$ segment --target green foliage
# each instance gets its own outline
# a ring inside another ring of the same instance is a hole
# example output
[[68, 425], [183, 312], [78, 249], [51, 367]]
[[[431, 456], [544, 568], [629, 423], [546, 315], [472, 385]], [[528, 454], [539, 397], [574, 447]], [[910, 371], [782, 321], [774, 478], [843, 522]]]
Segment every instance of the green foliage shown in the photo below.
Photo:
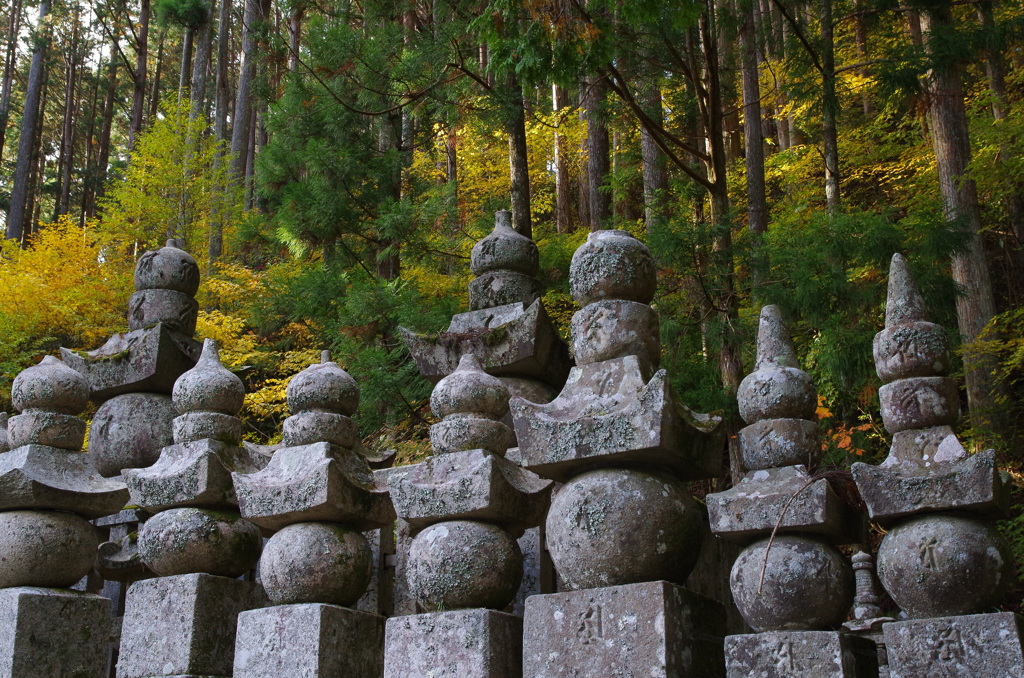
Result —
[[206, 0], [153, 0], [153, 11], [161, 24], [165, 26], [170, 24], [177, 25], [190, 30], [196, 29], [207, 23], [210, 19], [209, 9], [210, 5]]

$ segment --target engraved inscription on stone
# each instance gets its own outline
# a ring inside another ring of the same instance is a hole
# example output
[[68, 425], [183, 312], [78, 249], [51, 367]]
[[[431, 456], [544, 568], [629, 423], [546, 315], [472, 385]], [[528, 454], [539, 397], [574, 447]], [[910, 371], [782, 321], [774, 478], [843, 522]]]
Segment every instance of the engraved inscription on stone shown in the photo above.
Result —
[[958, 629], [952, 626], [939, 629], [928, 638], [928, 644], [931, 657], [933, 661], [950, 663], [955, 662], [960, 662], [966, 657], [963, 642]]
[[603, 629], [602, 610], [600, 605], [591, 605], [580, 613], [580, 620], [577, 632], [578, 636], [583, 644], [591, 644], [603, 639]]
[[922, 567], [935, 572], [940, 570], [937, 554], [938, 541], [934, 536], [921, 541], [919, 545], [919, 557]]
[[774, 650], [774, 656], [776, 664], [776, 669], [783, 675], [795, 675], [796, 668], [794, 663], [792, 643], [788, 641], [777, 644]]

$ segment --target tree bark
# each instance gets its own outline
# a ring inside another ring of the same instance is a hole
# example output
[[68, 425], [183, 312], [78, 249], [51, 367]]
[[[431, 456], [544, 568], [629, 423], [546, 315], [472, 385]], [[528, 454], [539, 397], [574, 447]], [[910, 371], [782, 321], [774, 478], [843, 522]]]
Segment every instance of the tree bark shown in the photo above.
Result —
[[192, 72], [192, 62], [193, 44], [196, 30], [192, 28], [187, 28], [184, 33], [182, 43], [182, 49], [179, 73], [178, 96], [178, 101], [180, 102], [186, 89], [189, 85]]
[[9, 120], [11, 95], [14, 77], [17, 66], [17, 49], [21, 25], [22, 9], [22, 0], [12, 0], [10, 10], [10, 17], [5, 54], [3, 80], [0, 86], [0, 161], [2, 161], [7, 127]]
[[[228, 141], [227, 128], [228, 109], [230, 100], [229, 91], [229, 70], [228, 66], [230, 39], [231, 0], [221, 0], [218, 21], [216, 86], [215, 97], [214, 135], [219, 143], [214, 162], [215, 173], [219, 171], [225, 162], [224, 148]], [[211, 270], [223, 254], [223, 208], [220, 204], [228, 187], [221, 186], [217, 193], [212, 211], [208, 239], [208, 259]]]
[[77, 84], [79, 49], [79, 8], [76, 7], [73, 18], [72, 37], [66, 53], [66, 75], [62, 133], [58, 166], [58, 187], [54, 213], [54, 219], [69, 212], [72, 171], [74, 164], [74, 151], [78, 111]]
[[757, 53], [756, 26], [752, 9], [744, 8], [741, 0], [741, 23], [738, 35], [741, 63], [741, 83], [743, 107], [745, 158], [748, 208], [748, 228], [755, 237], [755, 243], [768, 230], [768, 214], [765, 181], [763, 134], [761, 123], [760, 86]]
[[612, 202], [610, 193], [605, 188], [610, 176], [610, 143], [605, 102], [608, 83], [603, 75], [587, 77], [586, 84], [585, 107], [587, 120], [588, 184], [588, 195], [590, 223], [590, 231], [598, 231], [609, 227], [612, 215]]
[[525, 122], [525, 113], [522, 87], [513, 75], [508, 82], [506, 110], [506, 130], [508, 137], [510, 172], [510, 191], [513, 228], [522, 235], [532, 238], [532, 227], [529, 174], [528, 152]]
[[[556, 232], [565, 233], [571, 231], [570, 212], [571, 199], [570, 191], [568, 165], [565, 155], [565, 137], [557, 127], [553, 136], [553, 148], [556, 198], [555, 215]], [[556, 84], [552, 84], [552, 107], [557, 119], [556, 124], [560, 127], [564, 117], [562, 113], [568, 104], [565, 90]]]
[[191, 77], [190, 100], [190, 118], [195, 119], [201, 116], [206, 120], [206, 104], [208, 75], [210, 68], [213, 32], [212, 28], [213, 18], [213, 13], [216, 7], [216, 0], [211, 0], [209, 11], [207, 19], [197, 30], [194, 62]]
[[834, 31], [833, 23], [832, 0], [820, 0], [820, 19], [822, 44], [821, 53], [822, 75], [822, 106], [826, 204], [828, 212], [834, 214], [841, 208], [837, 120], [839, 109], [835, 80]]
[[[642, 126], [640, 130], [645, 224], [648, 234], [652, 233], [657, 227], [667, 219], [668, 190], [667, 164], [665, 156], [647, 126]], [[659, 77], [651, 76], [641, 85], [640, 98], [645, 114], [659, 126], [663, 124], [663, 104]]]
[[148, 37], [150, 18], [150, 0], [140, 0], [140, 10], [136, 44], [136, 68], [133, 77], [133, 101], [132, 105], [128, 147], [129, 151], [133, 150], [143, 126], [147, 85], [148, 59]]
[[148, 93], [148, 115], [151, 120], [157, 118], [161, 95], [162, 74], [164, 69], [164, 61], [166, 30], [160, 30], [158, 41], [158, 47], [153, 79], [152, 86]]
[[107, 88], [104, 99], [98, 154], [96, 166], [97, 170], [97, 184], [94, 197], [90, 202], [86, 210], [88, 218], [94, 216], [98, 199], [104, 195], [106, 185], [105, 183], [108, 166], [113, 116], [113, 112], [117, 89], [118, 69], [116, 33], [111, 42], [111, 57], [108, 69]]
[[240, 180], [244, 180], [248, 158], [248, 151], [252, 134], [253, 115], [251, 97], [251, 89], [255, 76], [255, 23], [260, 20], [261, 0], [244, 0], [244, 8], [242, 32], [242, 52], [232, 126], [231, 146], [233, 174]]

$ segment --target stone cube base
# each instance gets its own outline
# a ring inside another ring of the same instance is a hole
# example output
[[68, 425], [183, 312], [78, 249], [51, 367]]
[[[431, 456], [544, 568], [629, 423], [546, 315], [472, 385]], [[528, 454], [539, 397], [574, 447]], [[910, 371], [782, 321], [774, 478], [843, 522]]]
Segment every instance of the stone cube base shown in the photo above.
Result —
[[243, 612], [239, 616], [235, 649], [234, 678], [368, 678], [379, 678], [383, 673], [384, 647], [384, 617], [334, 605], [312, 603], [271, 607]]
[[117, 678], [146, 678], [195, 675], [207, 678], [231, 676], [235, 643], [237, 617], [240, 612], [264, 606], [266, 601], [262, 588], [256, 583], [205, 574], [190, 574], [144, 580], [132, 584], [127, 593], [119, 659], [117, 667]]
[[106, 677], [110, 651], [111, 603], [107, 598], [77, 591], [31, 587], [0, 588], [0, 678], [102, 678]]
[[389, 618], [386, 627], [384, 678], [425, 678], [429, 677], [476, 678], [522, 678], [522, 643], [523, 619], [517, 616], [485, 609], [470, 609]]
[[874, 643], [867, 639], [839, 632], [823, 631], [778, 631], [772, 632], [728, 636], [725, 640], [727, 678], [793, 678], [802, 677], [827, 678], [875, 678], [878, 674], [878, 661]]
[[939, 675], [945, 678], [1024, 678], [1024, 656], [1021, 639], [1021, 617], [1008, 612], [892, 622], [883, 626], [891, 678], [931, 678]]
[[534, 596], [527, 600], [524, 621], [524, 678], [567, 678], [609, 676], [642, 676], [646, 678], [680, 678], [689, 677], [714, 678], [724, 675], [722, 656], [725, 614], [719, 604], [674, 584], [660, 581]]

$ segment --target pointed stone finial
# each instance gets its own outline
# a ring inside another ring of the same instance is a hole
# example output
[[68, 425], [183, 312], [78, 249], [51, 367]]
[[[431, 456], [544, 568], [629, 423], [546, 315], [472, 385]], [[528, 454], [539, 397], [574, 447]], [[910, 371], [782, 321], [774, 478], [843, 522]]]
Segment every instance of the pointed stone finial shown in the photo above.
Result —
[[790, 336], [785, 326], [780, 308], [776, 305], [767, 305], [762, 308], [760, 316], [757, 344], [757, 351], [756, 368], [781, 367], [800, 368]]
[[24, 445], [35, 444], [71, 451], [79, 451], [84, 441], [85, 423], [77, 417], [87, 406], [90, 392], [87, 382], [80, 374], [52, 356], [46, 356], [40, 363], [24, 370], [14, 379], [12, 390], [12, 403], [22, 414], [10, 418], [7, 423], [7, 443], [12, 450]]
[[321, 364], [326, 364], [332, 362], [331, 359], [330, 351], [325, 349], [321, 353]]
[[193, 412], [217, 412], [229, 415], [235, 415], [241, 410], [244, 401], [245, 389], [241, 380], [222, 365], [215, 340], [207, 338], [204, 342], [201, 356], [195, 367], [183, 374], [175, 383], [172, 394], [173, 402], [177, 410], [182, 413]]
[[513, 271], [529, 276], [535, 276], [539, 269], [539, 253], [536, 244], [529, 238], [512, 229], [510, 212], [503, 210], [496, 213], [495, 226], [490, 234], [476, 243], [471, 251], [471, 270], [478, 277], [493, 271]]
[[432, 445], [436, 454], [477, 449], [484, 449], [502, 456], [513, 441], [513, 433], [500, 419], [508, 412], [509, 390], [500, 380], [484, 372], [474, 354], [465, 354], [461, 359], [457, 370], [440, 381], [435, 387], [430, 399], [431, 409], [443, 421], [432, 426], [430, 432]]
[[905, 258], [897, 252], [892, 258], [889, 275], [887, 297], [885, 324], [886, 328], [915, 321], [928, 321], [929, 317], [923, 298], [909, 271]]

